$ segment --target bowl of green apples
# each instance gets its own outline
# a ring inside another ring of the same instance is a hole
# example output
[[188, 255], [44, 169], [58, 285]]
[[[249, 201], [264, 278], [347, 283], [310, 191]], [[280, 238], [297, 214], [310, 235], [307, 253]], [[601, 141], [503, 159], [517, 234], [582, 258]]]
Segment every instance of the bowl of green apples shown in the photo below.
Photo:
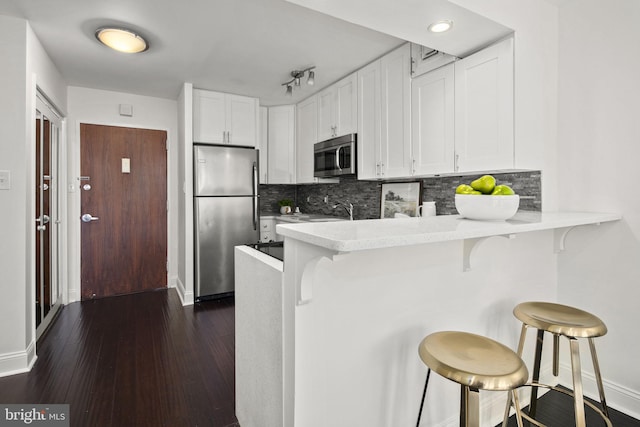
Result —
[[472, 181], [470, 184], [461, 184], [456, 188], [455, 201], [455, 206], [459, 214], [466, 219], [496, 221], [509, 219], [515, 215], [519, 206], [519, 196], [507, 185], [501, 184], [497, 185], [496, 180], [492, 175], [484, 175]]

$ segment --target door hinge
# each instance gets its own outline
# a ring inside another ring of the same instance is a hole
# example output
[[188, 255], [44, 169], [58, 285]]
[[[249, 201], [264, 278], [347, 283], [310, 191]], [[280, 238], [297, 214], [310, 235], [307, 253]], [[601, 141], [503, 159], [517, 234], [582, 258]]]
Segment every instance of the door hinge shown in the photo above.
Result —
[[167, 259], [166, 266], [166, 271], [169, 272], [169, 262]]
[[169, 138], [165, 139], [165, 147], [166, 151], [169, 151], [169, 146], [168, 139]]

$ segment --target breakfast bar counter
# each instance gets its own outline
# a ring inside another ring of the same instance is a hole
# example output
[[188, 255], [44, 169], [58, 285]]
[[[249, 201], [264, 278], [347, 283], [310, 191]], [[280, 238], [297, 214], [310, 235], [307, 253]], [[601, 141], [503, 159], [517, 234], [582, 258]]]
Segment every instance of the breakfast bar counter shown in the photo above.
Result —
[[[284, 262], [281, 269], [271, 269], [269, 298], [255, 299], [255, 292], [268, 292], [255, 273], [265, 255], [246, 247], [236, 247], [236, 415], [242, 427], [312, 427], [365, 425], [369, 427], [415, 425], [426, 371], [417, 354], [418, 344], [425, 335], [440, 330], [458, 330], [484, 335], [515, 349], [520, 325], [512, 316], [513, 307], [524, 300], [557, 300], [557, 262], [564, 249], [571, 252], [573, 235], [584, 244], [597, 245], [598, 235], [622, 217], [618, 214], [569, 212], [551, 213], [520, 212], [511, 220], [491, 222], [469, 220], [452, 216], [277, 225], [278, 233], [284, 236]], [[422, 418], [424, 426], [455, 425], [458, 419], [459, 388], [434, 378]], [[481, 425], [497, 425], [502, 417], [506, 395], [494, 393], [481, 397]], [[541, 380], [550, 381], [551, 367], [544, 365]]]
[[339, 252], [349, 252], [363, 250], [478, 238], [554, 229], [565, 229], [583, 225], [598, 224], [621, 219], [621, 215], [613, 213], [567, 212], [550, 212], [546, 213], [521, 211], [509, 220], [495, 221], [466, 220], [458, 215], [450, 215], [427, 217], [355, 221], [351, 222], [343, 221], [338, 224], [310, 223], [293, 227], [284, 224], [278, 226], [278, 234]]

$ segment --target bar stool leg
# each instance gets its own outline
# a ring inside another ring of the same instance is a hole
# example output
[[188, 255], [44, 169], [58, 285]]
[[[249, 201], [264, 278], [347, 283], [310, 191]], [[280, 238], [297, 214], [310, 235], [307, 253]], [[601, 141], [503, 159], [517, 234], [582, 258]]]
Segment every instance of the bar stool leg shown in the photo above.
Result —
[[[511, 396], [513, 396], [513, 400], [515, 407], [515, 414], [518, 427], [523, 427], [522, 417], [521, 413], [519, 400], [518, 395], [518, 391], [517, 389], [513, 389], [509, 394], [509, 399], [511, 402]], [[506, 427], [506, 424], [504, 424], [504, 427]]]
[[553, 375], [558, 378], [559, 372], [559, 338], [560, 338], [558, 334], [553, 334]]
[[600, 397], [600, 400], [603, 412], [608, 419], [609, 417], [608, 408], [605, 397], [603, 384], [599, 366], [599, 363], [596, 351], [594, 339], [589, 337], [588, 341], [589, 343], [592, 360], [595, 375]]
[[[528, 326], [523, 323], [521, 328], [521, 332], [517, 350], [517, 356], [522, 357], [523, 352], [524, 348], [524, 344], [526, 340], [526, 335], [528, 330]], [[509, 393], [507, 402], [505, 410], [505, 414], [503, 420], [503, 427], [507, 427], [510, 410], [511, 405], [512, 401], [511, 398], [511, 394]], [[519, 412], [520, 408], [519, 401], [515, 404], [517, 405], [516, 411]], [[517, 390], [512, 390], [516, 395], [517, 399]]]
[[460, 427], [480, 427], [479, 410], [479, 389], [473, 388], [461, 384], [461, 394], [460, 417]]
[[579, 350], [579, 343], [577, 339], [573, 338], [569, 338], [571, 355], [571, 359], [574, 395], [575, 419], [576, 427], [586, 427], [583, 395], [583, 391], [581, 375], [581, 368]]
[[417, 420], [416, 427], [419, 427], [425, 399], [429, 380], [431, 371], [431, 369], [428, 369], [423, 393], [421, 402], [418, 416]]
[[[543, 344], [544, 334], [544, 330], [540, 329], [537, 333], [537, 336], [535, 354], [534, 365], [532, 377], [532, 383], [539, 383], [541, 361]], [[531, 396], [529, 408], [529, 415], [534, 419], [537, 407], [537, 399], [538, 387], [533, 386], [531, 389]]]

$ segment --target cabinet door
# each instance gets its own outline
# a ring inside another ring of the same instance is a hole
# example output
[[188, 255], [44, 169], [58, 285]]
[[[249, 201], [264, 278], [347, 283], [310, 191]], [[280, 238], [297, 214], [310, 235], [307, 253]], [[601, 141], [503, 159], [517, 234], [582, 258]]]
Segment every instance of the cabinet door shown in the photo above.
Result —
[[259, 151], [259, 169], [260, 173], [259, 180], [259, 184], [267, 184], [268, 182], [267, 175], [268, 177], [268, 107], [259, 107], [259, 135], [257, 147]]
[[454, 65], [450, 64], [420, 76], [412, 81], [411, 111], [412, 117], [411, 125], [412, 129], [412, 159], [413, 175], [434, 174], [452, 172], [454, 168]]
[[357, 139], [357, 173], [358, 179], [374, 179], [380, 177], [380, 166], [379, 162], [381, 131], [381, 108], [380, 95], [381, 91], [380, 80], [381, 66], [379, 60], [364, 67], [357, 72], [357, 101], [358, 132]]
[[314, 175], [314, 145], [317, 141], [317, 97], [313, 96], [297, 104], [296, 119], [296, 183], [299, 184], [316, 182]]
[[268, 129], [269, 152], [268, 161], [268, 180], [270, 184], [290, 184], [295, 183], [295, 106], [279, 106], [269, 108], [268, 121], [269, 122]]
[[410, 65], [410, 44], [406, 44], [381, 58], [381, 112], [382, 116], [381, 125], [381, 167], [384, 178], [406, 177], [411, 175], [411, 159], [410, 98], [411, 94]]
[[335, 132], [336, 136], [340, 136], [357, 132], [357, 73], [353, 74], [335, 84], [335, 121], [334, 126], [336, 127]]
[[328, 87], [330, 88], [325, 89], [319, 93], [317, 101], [318, 105], [317, 126], [317, 135], [318, 141], [323, 141], [331, 138], [335, 136], [335, 86]]
[[235, 145], [248, 146], [255, 147], [257, 141], [258, 125], [257, 123], [258, 109], [256, 98], [247, 97], [235, 95], [227, 95], [226, 112], [227, 143]]
[[193, 134], [194, 142], [217, 143], [221, 144], [226, 142], [225, 134], [226, 130], [225, 117], [226, 113], [225, 104], [225, 94], [221, 93], [195, 89], [193, 93]]
[[455, 63], [455, 148], [458, 158], [456, 171], [476, 171], [514, 168], [514, 138], [513, 109], [514, 103], [513, 58], [513, 37], [463, 59]]

